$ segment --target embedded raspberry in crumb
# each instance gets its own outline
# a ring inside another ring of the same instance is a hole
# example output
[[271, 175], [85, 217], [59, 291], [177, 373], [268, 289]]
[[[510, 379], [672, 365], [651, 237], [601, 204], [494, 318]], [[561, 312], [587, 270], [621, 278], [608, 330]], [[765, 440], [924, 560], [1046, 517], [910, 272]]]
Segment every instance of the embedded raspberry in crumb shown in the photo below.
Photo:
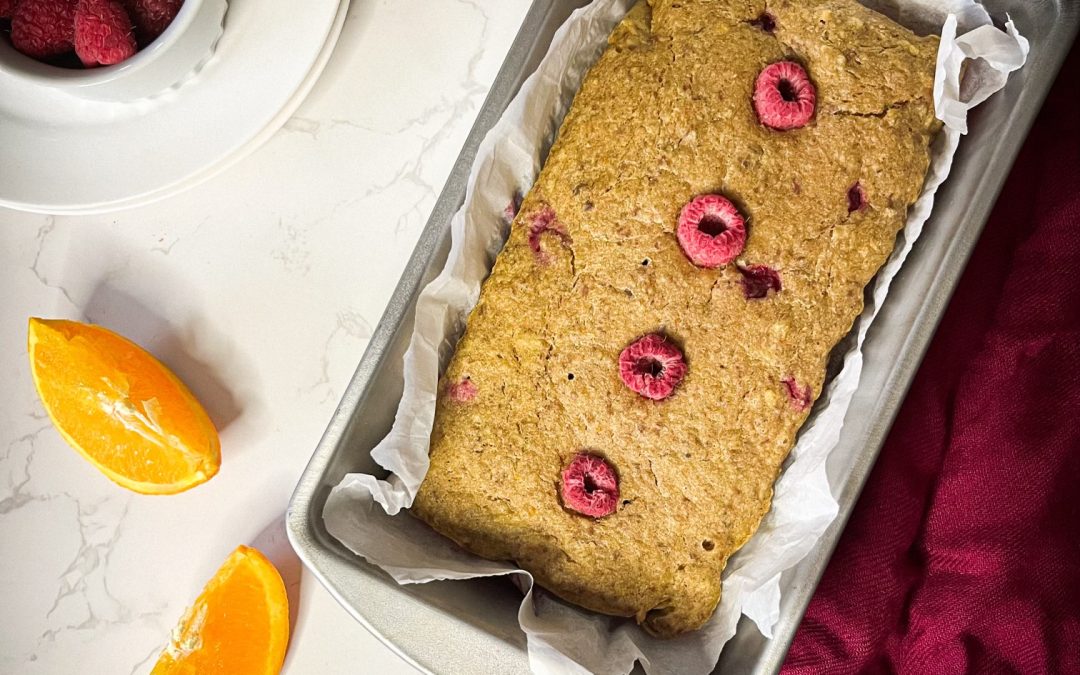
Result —
[[775, 17], [766, 11], [761, 13], [757, 18], [750, 21], [750, 25], [757, 27], [767, 33], [772, 33], [775, 31], [776, 27]]
[[730, 200], [718, 194], [704, 194], [693, 198], [682, 210], [678, 218], [676, 235], [683, 252], [692, 263], [700, 267], [715, 268], [729, 263], [741, 253], [745, 245], [746, 235], [745, 220]]
[[791, 405], [796, 410], [802, 412], [807, 410], [811, 407], [813, 400], [813, 393], [810, 385], [800, 386], [794, 378], [790, 376], [782, 380], [787, 391]]
[[545, 205], [542, 209], [532, 216], [528, 234], [529, 244], [540, 264], [549, 264], [552, 260], [552, 254], [544, 250], [541, 245], [541, 238], [548, 233], [556, 235], [565, 246], [573, 241], [562, 224], [557, 219], [554, 210], [549, 206]]
[[448, 386], [448, 394], [451, 400], [460, 403], [467, 403], [475, 400], [478, 394], [478, 387], [472, 382], [470, 378], [466, 377], [459, 381], [451, 384]]
[[648, 334], [629, 344], [621, 353], [619, 359], [619, 374], [625, 385], [633, 391], [651, 400], [661, 400], [670, 396], [686, 374], [687, 367], [683, 353], [678, 347], [659, 334]]
[[738, 268], [742, 276], [741, 282], [746, 299], [759, 299], [767, 297], [769, 291], [778, 292], [782, 290], [781, 278], [777, 271], [766, 265], [753, 265]]
[[758, 76], [755, 82], [753, 97], [753, 106], [760, 122], [767, 127], [777, 130], [788, 130], [803, 127], [812, 119], [816, 105], [816, 90], [804, 68], [797, 63], [790, 61], [780, 61], [765, 67]]
[[860, 182], [856, 182], [849, 190], [847, 194], [848, 204], [848, 212], [850, 213], [864, 210], [867, 206], [866, 195], [865, 191]]
[[618, 478], [613, 467], [603, 458], [593, 454], [583, 452], [576, 455], [562, 472], [561, 493], [562, 500], [565, 507], [580, 514], [596, 518], [601, 518], [616, 512], [619, 496]]

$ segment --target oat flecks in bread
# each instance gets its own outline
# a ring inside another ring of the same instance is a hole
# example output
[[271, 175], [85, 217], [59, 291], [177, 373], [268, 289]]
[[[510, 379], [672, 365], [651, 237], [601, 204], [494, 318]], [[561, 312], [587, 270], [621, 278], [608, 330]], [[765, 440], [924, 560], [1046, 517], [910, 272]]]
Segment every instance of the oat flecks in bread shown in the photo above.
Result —
[[[412, 510], [440, 532], [485, 558], [514, 560], [560, 597], [598, 612], [637, 618], [653, 635], [670, 636], [701, 627], [720, 598], [721, 573], [729, 556], [750, 537], [767, 511], [778, 471], [823, 384], [827, 356], [862, 309], [863, 289], [888, 256], [928, 170], [930, 142], [937, 128], [931, 96], [937, 38], [921, 38], [852, 1], [653, 0], [635, 5], [578, 92], [544, 168], [520, 209], [445, 376], [443, 391], [467, 379], [474, 396], [440, 395], [430, 453], [431, 466]], [[729, 198], [746, 218], [747, 239], [738, 261], [711, 270], [692, 265], [674, 234], [681, 208], [702, 193]], [[815, 115], [803, 128], [776, 132], [759, 123], [752, 104], [754, 82], [763, 68], [782, 59], [802, 63], [817, 89]], [[687, 374], [670, 397], [656, 402], [637, 394], [620, 381], [619, 354], [626, 345], [649, 333], [662, 334], [685, 354]], [[593, 519], [566, 509], [559, 499], [560, 473], [582, 451], [605, 458], [618, 474], [619, 500], [615, 514]], [[850, 191], [857, 185], [861, 202], [852, 208]]]

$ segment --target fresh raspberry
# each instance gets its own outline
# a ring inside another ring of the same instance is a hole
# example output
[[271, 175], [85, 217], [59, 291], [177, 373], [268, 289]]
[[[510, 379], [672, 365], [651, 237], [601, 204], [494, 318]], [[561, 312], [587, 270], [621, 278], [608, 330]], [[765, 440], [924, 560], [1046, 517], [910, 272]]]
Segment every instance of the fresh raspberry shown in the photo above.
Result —
[[17, 0], [0, 0], [0, 19], [10, 19]]
[[794, 377], [788, 376], [781, 381], [785, 386], [789, 397], [791, 406], [796, 410], [802, 412], [808, 410], [811, 406], [813, 402], [813, 391], [809, 385], [801, 386], [798, 384]]
[[123, 0], [123, 4], [134, 23], [136, 36], [140, 44], [144, 45], [148, 44], [158, 37], [171, 23], [176, 16], [183, 4], [183, 0]]
[[47, 59], [71, 50], [74, 37], [75, 0], [23, 0], [14, 6], [11, 13], [11, 38], [14, 48], [25, 55], [38, 59]]
[[448, 386], [448, 394], [451, 400], [460, 403], [465, 403], [472, 402], [478, 396], [478, 388], [471, 380], [468, 376], [459, 381], [451, 384]]
[[562, 471], [561, 493], [562, 501], [565, 507], [580, 514], [596, 518], [600, 518], [610, 515], [616, 511], [619, 498], [618, 478], [613, 467], [603, 458], [593, 454], [583, 452], [576, 455]]
[[557, 236], [563, 245], [571, 244], [572, 240], [562, 224], [557, 219], [554, 211], [550, 206], [544, 205], [532, 218], [528, 233], [528, 239], [530, 247], [536, 255], [537, 261], [541, 264], [549, 264], [552, 260], [552, 254], [542, 249], [541, 238], [547, 233], [551, 233]]
[[75, 16], [75, 34], [74, 41], [76, 54], [85, 66], [112, 65], [123, 61], [135, 54], [137, 50], [136, 44], [132, 31], [132, 23], [127, 13], [117, 0], [78, 0]]
[[749, 21], [749, 24], [771, 34], [775, 31], [776, 27], [775, 17], [767, 11], [764, 11], [755, 19]]
[[624, 384], [636, 393], [653, 400], [661, 400], [670, 396], [686, 374], [687, 368], [684, 356], [679, 348], [658, 334], [648, 334], [631, 343], [619, 355], [619, 374]]
[[746, 237], [745, 220], [731, 201], [722, 196], [714, 194], [698, 195], [684, 206], [679, 216], [677, 226], [677, 239], [684, 253], [693, 264], [706, 268], [715, 268], [733, 261], [744, 248]]
[[753, 97], [753, 104], [760, 122], [767, 127], [777, 130], [788, 130], [803, 127], [810, 121], [814, 114], [816, 103], [816, 91], [806, 72], [800, 64], [790, 61], [780, 61], [765, 67], [758, 76], [755, 82]]
[[860, 182], [856, 182], [848, 191], [847, 195], [848, 203], [848, 212], [850, 213], [864, 210], [867, 206], [866, 193]]
[[781, 278], [777, 271], [766, 265], [753, 265], [739, 268], [742, 277], [741, 282], [746, 299], [759, 299], [767, 297], [769, 291], [778, 292], [782, 290]]

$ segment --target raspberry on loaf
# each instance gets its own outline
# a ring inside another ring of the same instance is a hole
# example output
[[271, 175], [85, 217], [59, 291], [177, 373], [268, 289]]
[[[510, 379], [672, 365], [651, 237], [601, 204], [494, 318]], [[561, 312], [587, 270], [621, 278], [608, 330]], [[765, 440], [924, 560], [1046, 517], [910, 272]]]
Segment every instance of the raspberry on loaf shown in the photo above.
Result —
[[700, 627], [716, 609], [726, 560], [753, 534], [770, 505], [773, 482], [824, 382], [827, 357], [862, 309], [864, 288], [890, 253], [910, 207], [921, 191], [936, 130], [932, 89], [937, 38], [920, 37], [852, 0], [641, 0], [614, 32], [573, 102], [541, 174], [524, 200], [450, 363], [437, 407], [428, 473], [412, 510], [438, 531], [483, 557], [516, 561], [546, 588], [571, 602], [602, 613], [634, 618], [655, 636], [672, 636]]

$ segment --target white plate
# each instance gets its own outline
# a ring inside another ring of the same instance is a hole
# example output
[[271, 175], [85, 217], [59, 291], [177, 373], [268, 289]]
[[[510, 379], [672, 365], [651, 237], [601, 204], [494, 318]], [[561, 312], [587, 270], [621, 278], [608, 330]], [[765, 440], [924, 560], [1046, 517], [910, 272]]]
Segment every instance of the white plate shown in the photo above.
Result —
[[225, 20], [225, 30], [213, 57], [195, 78], [158, 97], [127, 103], [86, 100], [61, 91], [28, 84], [0, 74], [0, 205], [21, 210], [62, 214], [98, 213], [141, 205], [184, 190], [216, 174], [259, 146], [289, 118], [310, 90], [328, 60], [345, 19], [350, 0], [230, 0]]

